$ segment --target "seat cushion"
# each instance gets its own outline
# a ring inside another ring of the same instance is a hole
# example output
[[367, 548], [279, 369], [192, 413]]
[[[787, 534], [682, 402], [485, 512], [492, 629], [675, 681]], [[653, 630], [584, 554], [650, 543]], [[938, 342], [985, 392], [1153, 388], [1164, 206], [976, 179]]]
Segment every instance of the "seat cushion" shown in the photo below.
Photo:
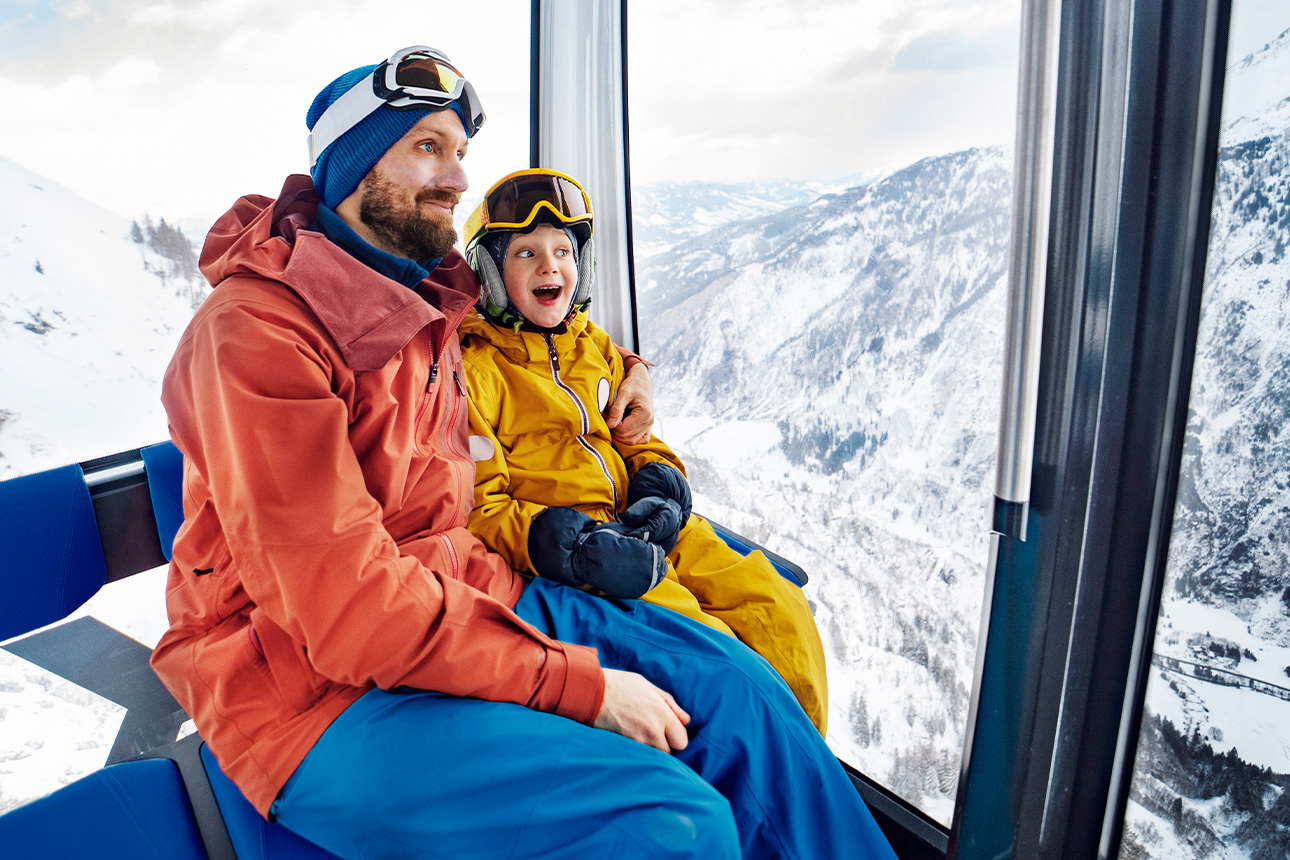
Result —
[[177, 766], [167, 759], [149, 759], [108, 766], [54, 793], [0, 816], [0, 853], [8, 860], [87, 860], [206, 860], [206, 856]]

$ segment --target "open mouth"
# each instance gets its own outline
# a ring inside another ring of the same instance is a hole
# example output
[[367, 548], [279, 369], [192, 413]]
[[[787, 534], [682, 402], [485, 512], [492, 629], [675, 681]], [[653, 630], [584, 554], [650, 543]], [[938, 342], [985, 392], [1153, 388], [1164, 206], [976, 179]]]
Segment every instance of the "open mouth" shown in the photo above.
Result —
[[556, 286], [544, 286], [533, 290], [534, 297], [543, 302], [551, 302], [557, 299], [562, 289]]

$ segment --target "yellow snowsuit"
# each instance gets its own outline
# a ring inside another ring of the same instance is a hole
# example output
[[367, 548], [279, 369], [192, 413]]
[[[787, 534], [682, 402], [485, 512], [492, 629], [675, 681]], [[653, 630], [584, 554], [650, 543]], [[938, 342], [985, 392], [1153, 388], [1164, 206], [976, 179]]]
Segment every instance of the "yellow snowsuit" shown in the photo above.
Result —
[[[563, 334], [519, 333], [492, 325], [471, 311], [460, 326], [469, 400], [470, 451], [476, 466], [474, 507], [468, 528], [518, 570], [536, 573], [528, 555], [529, 524], [549, 506], [573, 507], [599, 522], [614, 520], [624, 509], [629, 478], [648, 462], [661, 461], [685, 472], [678, 457], [655, 436], [639, 446], [614, 442], [602, 415], [624, 378], [623, 362], [606, 334], [579, 312]], [[789, 685], [823, 736], [827, 720], [827, 685], [822, 643], [802, 590], [780, 576], [760, 551], [744, 557], [726, 545], [706, 521], [692, 514], [669, 555], [666, 579], [641, 598], [674, 610], [738, 638], [766, 658]]]

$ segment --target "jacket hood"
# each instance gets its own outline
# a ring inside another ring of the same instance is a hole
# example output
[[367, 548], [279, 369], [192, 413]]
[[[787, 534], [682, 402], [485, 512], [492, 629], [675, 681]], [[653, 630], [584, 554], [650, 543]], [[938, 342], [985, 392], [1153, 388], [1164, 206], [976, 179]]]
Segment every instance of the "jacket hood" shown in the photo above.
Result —
[[384, 366], [418, 331], [429, 326], [436, 345], [444, 342], [463, 314], [479, 298], [478, 280], [460, 253], [454, 250], [413, 290], [376, 272], [309, 226], [314, 222], [320, 199], [309, 176], [295, 175], [288, 177], [277, 200], [259, 195], [242, 196], [211, 228], [198, 261], [203, 274], [215, 289], [227, 279], [244, 276], [280, 282], [296, 292], [310, 307], [354, 370], [373, 370]]

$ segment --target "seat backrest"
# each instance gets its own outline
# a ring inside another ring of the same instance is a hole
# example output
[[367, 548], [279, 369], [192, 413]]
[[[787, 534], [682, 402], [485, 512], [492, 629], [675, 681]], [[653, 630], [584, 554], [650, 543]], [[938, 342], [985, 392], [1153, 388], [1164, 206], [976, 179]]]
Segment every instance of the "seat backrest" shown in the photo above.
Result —
[[50, 795], [20, 807], [0, 817], [0, 853], [9, 860], [208, 860], [176, 764], [168, 759], [148, 759], [109, 766], [79, 780]]
[[91, 498], [81, 466], [75, 464], [0, 482], [0, 640], [8, 639], [65, 618], [92, 596], [106, 583], [107, 571]]
[[182, 454], [172, 442], [168, 441], [143, 448], [139, 451], [145, 465], [147, 480], [160, 543], [165, 559], [171, 561], [173, 540], [184, 518], [182, 502], [182, 477], [183, 463]]
[[716, 533], [728, 546], [743, 555], [748, 555], [755, 551], [761, 551], [782, 577], [799, 586], [804, 586], [808, 580], [807, 574], [800, 566], [776, 554], [747, 538], [737, 534], [705, 517]]

